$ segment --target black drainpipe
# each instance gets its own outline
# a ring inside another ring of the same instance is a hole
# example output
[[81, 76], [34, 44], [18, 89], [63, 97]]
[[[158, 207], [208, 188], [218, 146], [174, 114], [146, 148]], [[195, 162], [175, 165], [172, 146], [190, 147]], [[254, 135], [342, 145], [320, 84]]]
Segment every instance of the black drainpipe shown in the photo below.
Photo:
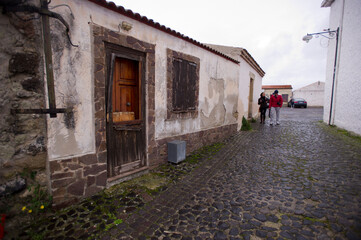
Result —
[[332, 112], [333, 104], [334, 89], [336, 74], [336, 69], [338, 53], [338, 49], [339, 31], [339, 26], [336, 31], [336, 43], [335, 58], [334, 62], [333, 77], [332, 87], [331, 94], [330, 111], [329, 116], [329, 120], [328, 125], [331, 125]]

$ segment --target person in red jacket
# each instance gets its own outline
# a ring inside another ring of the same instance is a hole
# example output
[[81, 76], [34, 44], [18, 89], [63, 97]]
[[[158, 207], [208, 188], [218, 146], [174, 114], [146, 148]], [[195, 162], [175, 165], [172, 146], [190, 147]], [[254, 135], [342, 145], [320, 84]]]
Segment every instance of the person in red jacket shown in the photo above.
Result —
[[270, 125], [273, 125], [275, 122], [278, 126], [280, 124], [279, 120], [280, 112], [280, 108], [281, 108], [283, 104], [283, 100], [281, 95], [278, 95], [278, 90], [275, 90], [273, 94], [274, 95], [271, 95], [269, 103], [270, 119]]

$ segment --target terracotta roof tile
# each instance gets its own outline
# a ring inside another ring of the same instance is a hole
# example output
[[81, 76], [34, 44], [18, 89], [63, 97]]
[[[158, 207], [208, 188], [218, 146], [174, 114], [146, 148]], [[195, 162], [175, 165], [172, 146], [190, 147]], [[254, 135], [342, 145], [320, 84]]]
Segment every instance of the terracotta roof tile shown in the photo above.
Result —
[[199, 42], [165, 26], [158, 23], [153, 20], [141, 15], [139, 13], [135, 13], [131, 10], [128, 10], [121, 6], [117, 6], [114, 2], [108, 2], [105, 0], [89, 0], [87, 1], [92, 2], [100, 6], [108, 9], [138, 21], [147, 25], [174, 36], [184, 40], [197, 46], [211, 52], [224, 58], [237, 64], [240, 62], [226, 55]]

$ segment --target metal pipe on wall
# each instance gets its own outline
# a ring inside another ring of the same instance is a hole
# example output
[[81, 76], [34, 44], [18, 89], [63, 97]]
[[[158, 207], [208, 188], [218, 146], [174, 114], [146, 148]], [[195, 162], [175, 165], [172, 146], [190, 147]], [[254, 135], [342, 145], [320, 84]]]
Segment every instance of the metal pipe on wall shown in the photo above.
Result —
[[336, 31], [336, 39], [335, 56], [334, 62], [333, 77], [332, 85], [331, 96], [330, 107], [329, 120], [328, 125], [331, 125], [332, 111], [333, 105], [334, 91], [335, 85], [336, 71], [337, 65], [338, 49], [339, 31], [339, 26]]

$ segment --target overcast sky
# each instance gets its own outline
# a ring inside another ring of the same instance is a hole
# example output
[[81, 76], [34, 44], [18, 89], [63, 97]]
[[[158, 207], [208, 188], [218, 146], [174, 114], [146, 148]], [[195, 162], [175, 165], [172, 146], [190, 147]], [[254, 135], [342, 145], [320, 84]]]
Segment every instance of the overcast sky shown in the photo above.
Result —
[[319, 32], [329, 27], [329, 8], [320, 8], [322, 0], [184, 0], [180, 1], [162, 0], [113, 0], [115, 3], [149, 18], [200, 42], [246, 48], [266, 73], [262, 84], [290, 84], [296, 89], [318, 81], [325, 81], [326, 62], [328, 39], [313, 38], [307, 45], [301, 38], [307, 33]]

